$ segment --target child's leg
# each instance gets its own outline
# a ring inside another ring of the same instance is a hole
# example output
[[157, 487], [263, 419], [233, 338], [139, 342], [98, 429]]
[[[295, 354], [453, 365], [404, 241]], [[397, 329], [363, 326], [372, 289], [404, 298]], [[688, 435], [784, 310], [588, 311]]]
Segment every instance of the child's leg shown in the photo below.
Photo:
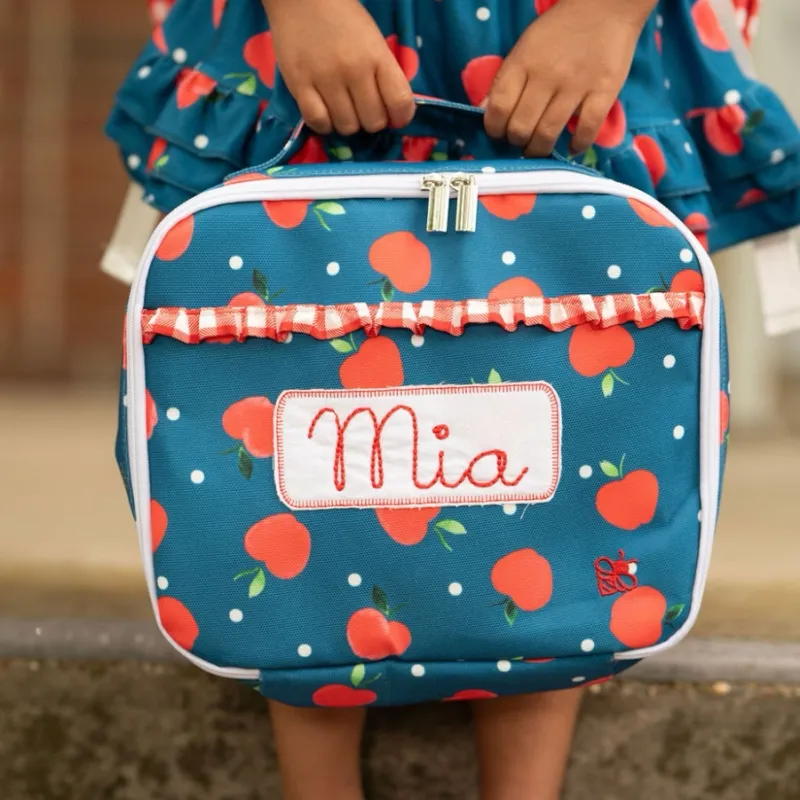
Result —
[[296, 708], [270, 701], [270, 708], [283, 787], [282, 800], [362, 800], [360, 749], [365, 713], [363, 708], [332, 709]]
[[481, 792], [483, 800], [558, 800], [565, 772], [582, 693], [581, 688], [561, 691], [480, 701], [473, 704], [476, 730], [476, 738], [481, 774]]

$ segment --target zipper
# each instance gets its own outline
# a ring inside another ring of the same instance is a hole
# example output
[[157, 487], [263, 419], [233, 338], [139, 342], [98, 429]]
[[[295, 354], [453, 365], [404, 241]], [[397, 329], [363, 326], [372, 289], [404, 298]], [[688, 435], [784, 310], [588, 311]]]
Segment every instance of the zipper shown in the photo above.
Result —
[[457, 193], [456, 232], [475, 232], [477, 227], [478, 197], [478, 187], [477, 180], [474, 174], [463, 173], [454, 175], [450, 179], [450, 185], [456, 189]]
[[[604, 178], [560, 169], [511, 172], [495, 172], [488, 169], [479, 173], [439, 172], [445, 186], [421, 186], [419, 173], [374, 173], [257, 180], [223, 186], [201, 193], [167, 215], [157, 228], [141, 258], [127, 306], [128, 389], [128, 457], [144, 571], [155, 616], [159, 620], [153, 559], [149, 551], [150, 511], [149, 459], [145, 413], [145, 363], [141, 329], [141, 317], [148, 274], [155, 253], [167, 232], [179, 222], [203, 210], [228, 204], [273, 200], [309, 199], [427, 198], [433, 204], [433, 193], [449, 207], [451, 186], [461, 198], [461, 213], [457, 212], [457, 227], [468, 231], [479, 194], [488, 195], [523, 193], [554, 194], [564, 193], [614, 196], [634, 199], [658, 211], [680, 231], [693, 248], [704, 277], [707, 295], [701, 356], [701, 486], [702, 518], [697, 566], [690, 613], [683, 625], [666, 641], [652, 647], [612, 654], [616, 660], [635, 660], [662, 651], [682, 640], [695, 623], [707, 577], [717, 514], [720, 473], [720, 450], [717, 439], [719, 429], [720, 335], [720, 299], [718, 279], [711, 259], [683, 222], [651, 196], [632, 187]], [[217, 676], [241, 679], [258, 679], [260, 669], [225, 667], [210, 663], [175, 645], [161, 627], [166, 639], [191, 663]], [[442, 227], [443, 215], [449, 214], [439, 203], [434, 221]]]
[[429, 195], [426, 229], [429, 232], [447, 233], [449, 224], [449, 212], [450, 198], [449, 194], [450, 180], [443, 175], [437, 173], [423, 176], [422, 181], [422, 187]]

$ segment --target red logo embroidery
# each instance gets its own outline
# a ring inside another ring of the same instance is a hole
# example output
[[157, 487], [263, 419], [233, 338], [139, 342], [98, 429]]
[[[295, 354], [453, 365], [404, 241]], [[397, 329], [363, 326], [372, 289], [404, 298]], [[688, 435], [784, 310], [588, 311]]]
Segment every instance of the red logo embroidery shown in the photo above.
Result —
[[629, 592], [637, 587], [638, 581], [635, 574], [637, 570], [637, 559], [626, 559], [623, 549], [619, 550], [617, 560], [605, 556], [597, 558], [594, 563], [599, 592], [603, 596]]

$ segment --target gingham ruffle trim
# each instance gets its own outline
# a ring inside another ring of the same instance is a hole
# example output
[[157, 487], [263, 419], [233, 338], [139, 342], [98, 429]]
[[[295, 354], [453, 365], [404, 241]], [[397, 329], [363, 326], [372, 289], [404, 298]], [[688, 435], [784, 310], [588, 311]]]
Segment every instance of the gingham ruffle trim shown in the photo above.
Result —
[[702, 327], [705, 295], [700, 292], [669, 292], [637, 295], [623, 294], [601, 296], [573, 295], [555, 298], [529, 297], [505, 300], [395, 302], [372, 305], [357, 303], [330, 306], [312, 305], [187, 308], [164, 308], [142, 311], [142, 333], [144, 343], [151, 343], [156, 336], [164, 336], [189, 344], [218, 340], [244, 340], [251, 338], [285, 341], [289, 334], [306, 334], [320, 340], [335, 339], [363, 329], [369, 337], [378, 335], [382, 328], [405, 329], [420, 335], [428, 329], [457, 336], [470, 324], [496, 324], [508, 331], [514, 331], [519, 325], [544, 327], [557, 333], [587, 323], [596, 328], [607, 328], [630, 322], [643, 329], [664, 320], [675, 320], [682, 329]]

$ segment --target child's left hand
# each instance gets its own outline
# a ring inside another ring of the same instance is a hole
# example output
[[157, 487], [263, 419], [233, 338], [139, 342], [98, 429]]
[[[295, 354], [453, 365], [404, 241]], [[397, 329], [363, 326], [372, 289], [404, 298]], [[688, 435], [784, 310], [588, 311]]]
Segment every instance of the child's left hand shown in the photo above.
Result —
[[507, 138], [513, 144], [523, 148], [527, 157], [543, 157], [549, 155], [573, 114], [579, 117], [570, 147], [574, 153], [584, 152], [591, 146], [626, 80], [641, 31], [657, 0], [561, 0], [527, 29], [506, 59], [485, 102], [486, 108], [485, 124], [487, 132], [495, 138]]

